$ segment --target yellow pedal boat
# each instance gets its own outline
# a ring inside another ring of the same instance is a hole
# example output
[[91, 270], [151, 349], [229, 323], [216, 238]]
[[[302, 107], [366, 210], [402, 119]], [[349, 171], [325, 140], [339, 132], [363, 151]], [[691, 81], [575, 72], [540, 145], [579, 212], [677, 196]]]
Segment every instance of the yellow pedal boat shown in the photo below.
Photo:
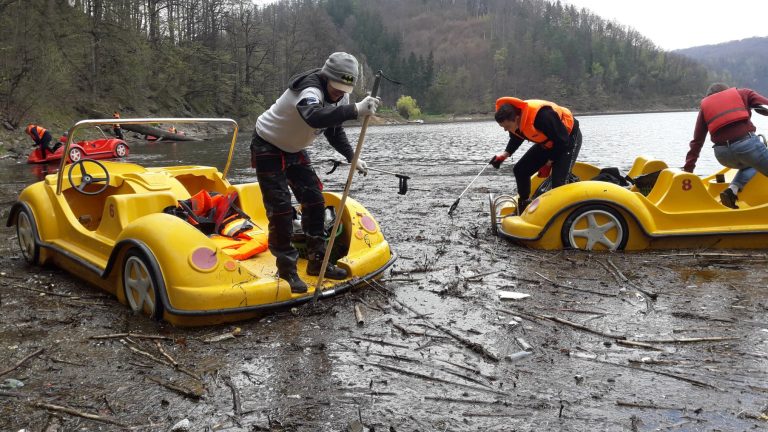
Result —
[[[590, 180], [602, 173], [601, 168], [577, 161], [572, 171], [579, 180], [538, 195], [521, 214], [517, 216], [517, 198], [509, 195], [490, 196], [491, 228], [496, 234], [525, 246], [538, 249], [629, 250], [702, 248], [768, 248], [768, 178], [760, 174], [756, 175], [739, 194], [738, 209], [727, 208], [720, 201], [720, 194], [729, 184], [737, 171], [725, 168], [712, 175], [702, 177], [674, 168], [669, 168], [665, 162], [642, 156], [636, 159], [625, 179], [639, 181], [625, 186], [612, 182]], [[544, 180], [533, 175], [532, 190], [537, 190]]]
[[[265, 243], [268, 223], [258, 182], [232, 185], [226, 178], [232, 160], [238, 129], [237, 122], [229, 119], [120, 119], [121, 124], [175, 123], [221, 123], [233, 129], [225, 168], [192, 165], [146, 167], [130, 162], [81, 160], [71, 165], [62, 160], [59, 171], [24, 189], [10, 211], [6, 225], [16, 227], [21, 252], [28, 263], [35, 265], [54, 264], [111, 293], [136, 312], [177, 325], [205, 325], [251, 318], [273, 310], [301, 304], [313, 298], [317, 278], [306, 275], [306, 260], [299, 259], [299, 275], [311, 287], [307, 294], [292, 294], [287, 282], [276, 277], [275, 258], [268, 251], [246, 258], [233, 258], [232, 238], [205, 234], [187, 221], [164, 211], [202, 191], [237, 196], [236, 206], [249, 216], [255, 231], [262, 230]], [[339, 281], [325, 279], [319, 297], [324, 298], [340, 293], [377, 277], [394, 262], [395, 258], [375, 219], [358, 201], [347, 199], [336, 244], [337, 265], [348, 270], [349, 278]], [[114, 120], [81, 120], [68, 131], [72, 138], [80, 128], [112, 124]], [[326, 206], [338, 206], [341, 195], [325, 192]]]

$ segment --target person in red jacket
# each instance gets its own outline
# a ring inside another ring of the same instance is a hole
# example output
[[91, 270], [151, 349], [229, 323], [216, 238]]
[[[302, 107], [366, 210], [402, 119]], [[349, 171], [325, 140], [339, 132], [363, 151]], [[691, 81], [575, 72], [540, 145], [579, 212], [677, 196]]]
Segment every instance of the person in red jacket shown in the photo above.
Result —
[[496, 169], [519, 148], [522, 143], [527, 140], [534, 143], [519, 160], [513, 169], [519, 195], [518, 214], [522, 213], [530, 202], [531, 184], [530, 179], [534, 172], [551, 170], [552, 180], [551, 187], [555, 188], [565, 184], [581, 147], [582, 139], [578, 121], [573, 116], [570, 110], [548, 101], [531, 99], [523, 100], [512, 97], [502, 97], [497, 100], [495, 119], [502, 128], [509, 133], [509, 139], [505, 151], [493, 157], [490, 162]]
[[715, 156], [719, 163], [726, 167], [738, 170], [731, 183], [720, 195], [721, 203], [730, 208], [737, 209], [738, 194], [754, 176], [758, 172], [768, 176], [768, 150], [755, 133], [756, 128], [751, 121], [751, 108], [764, 115], [768, 114], [761, 105], [768, 105], [768, 98], [750, 89], [730, 87], [721, 83], [715, 83], [709, 86], [706, 97], [702, 99], [694, 131], [683, 169], [692, 173], [708, 132], [714, 145]]
[[34, 124], [29, 123], [25, 130], [25, 132], [34, 140], [34, 146], [39, 146], [41, 153], [41, 158], [44, 159], [46, 158], [46, 153], [53, 153], [53, 148], [52, 150], [51, 145], [52, 136], [46, 129]]

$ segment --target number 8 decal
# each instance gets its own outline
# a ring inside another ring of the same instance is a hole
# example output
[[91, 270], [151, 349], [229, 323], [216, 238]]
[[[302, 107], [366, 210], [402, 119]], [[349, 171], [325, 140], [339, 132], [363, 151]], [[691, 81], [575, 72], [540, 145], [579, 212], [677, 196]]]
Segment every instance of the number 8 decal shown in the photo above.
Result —
[[687, 191], [691, 189], [692, 187], [691, 179], [684, 179], [682, 182], [682, 190]]

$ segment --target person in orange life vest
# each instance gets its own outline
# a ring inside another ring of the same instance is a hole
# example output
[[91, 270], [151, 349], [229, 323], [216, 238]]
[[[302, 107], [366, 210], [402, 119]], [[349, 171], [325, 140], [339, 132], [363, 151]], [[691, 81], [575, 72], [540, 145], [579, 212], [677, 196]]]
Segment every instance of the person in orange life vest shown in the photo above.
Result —
[[174, 127], [176, 126], [171, 125], [168, 129], [168, 131], [175, 134], [176, 133], [178, 133], [176, 128]]
[[545, 171], [549, 165], [552, 170], [552, 189], [564, 185], [581, 147], [582, 137], [578, 122], [567, 108], [561, 107], [554, 103], [542, 100], [521, 100], [510, 96], [497, 99], [496, 106], [495, 121], [510, 135], [505, 151], [493, 157], [490, 162], [496, 169], [519, 148], [525, 139], [534, 143], [515, 165], [513, 169], [520, 201], [517, 209], [521, 213], [530, 202], [531, 185], [530, 177], [539, 170]]
[[[124, 138], [121, 127], [119, 123], [115, 123], [114, 125], [113, 123], [113, 132], [116, 138], [123, 140], [124, 140]], [[120, 119], [120, 115], [118, 111], [114, 111], [116, 112], [113, 112], [113, 118], [116, 119]]]
[[[324, 225], [325, 205], [321, 183], [314, 170], [306, 149], [312, 145], [318, 135], [323, 134], [334, 149], [349, 161], [353, 159], [354, 153], [342, 125], [344, 121], [363, 118], [374, 114], [380, 103], [380, 99], [369, 96], [356, 103], [349, 103], [349, 96], [358, 80], [359, 68], [356, 58], [348, 53], [337, 52], [330, 55], [322, 68], [313, 69], [297, 74], [290, 79], [288, 88], [269, 109], [258, 117], [251, 141], [251, 166], [255, 168], [269, 222], [268, 246], [270, 251], [276, 258], [278, 276], [288, 282], [293, 293], [307, 292], [308, 287], [297, 274], [298, 252], [291, 243], [293, 220], [292, 192], [301, 206], [301, 224], [307, 239], [307, 275], [318, 275], [324, 258], [327, 234]], [[330, 279], [343, 279], [347, 277], [347, 271], [329, 263], [324, 276]], [[360, 173], [367, 173], [367, 164], [359, 158], [356, 168]]]
[[39, 146], [41, 150], [41, 157], [46, 159], [46, 152], [53, 153], [53, 151], [50, 145], [52, 138], [51, 134], [45, 129], [39, 126], [29, 123], [25, 131], [34, 141], [34, 146]]
[[764, 115], [768, 113], [761, 105], [768, 105], [768, 98], [750, 89], [730, 87], [721, 83], [715, 83], [709, 86], [706, 97], [702, 99], [694, 131], [694, 135], [689, 145], [690, 149], [687, 153], [683, 170], [692, 173], [708, 132], [711, 139], [716, 159], [724, 166], [738, 170], [731, 183], [720, 195], [721, 203], [725, 206], [737, 209], [738, 194], [754, 176], [758, 172], [768, 176], [768, 150], [755, 133], [756, 128], [751, 121], [751, 108]]

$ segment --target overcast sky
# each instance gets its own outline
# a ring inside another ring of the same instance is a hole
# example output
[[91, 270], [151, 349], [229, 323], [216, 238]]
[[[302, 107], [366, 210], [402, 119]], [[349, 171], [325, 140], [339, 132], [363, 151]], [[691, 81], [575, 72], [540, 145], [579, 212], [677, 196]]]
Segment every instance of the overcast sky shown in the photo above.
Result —
[[740, 0], [718, 1], [696, 0], [642, 0], [635, 2], [616, 0], [560, 0], [564, 3], [570, 3], [577, 7], [584, 7], [605, 19], [612, 20], [633, 28], [663, 49], [670, 50], [713, 44], [753, 37], [768, 37], [768, 0]]

